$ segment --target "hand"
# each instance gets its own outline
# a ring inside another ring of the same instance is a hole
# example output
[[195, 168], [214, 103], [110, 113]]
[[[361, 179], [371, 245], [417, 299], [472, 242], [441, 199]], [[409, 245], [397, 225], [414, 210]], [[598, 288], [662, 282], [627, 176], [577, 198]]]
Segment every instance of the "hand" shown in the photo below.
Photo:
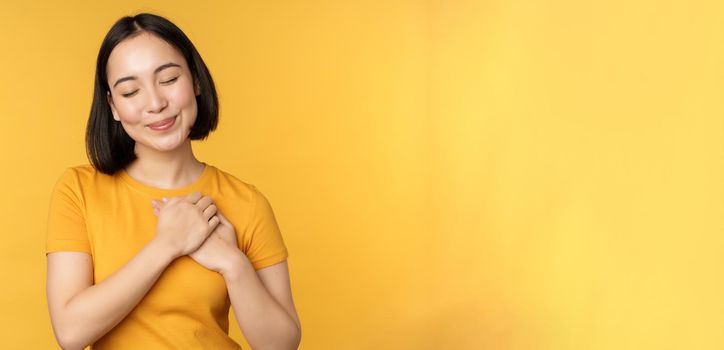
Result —
[[223, 275], [232, 269], [238, 262], [238, 258], [243, 254], [238, 247], [235, 230], [232, 224], [219, 212], [216, 213], [220, 220], [219, 224], [202, 245], [195, 251], [188, 255], [193, 259], [200, 264], [210, 270], [215, 271]]
[[188, 254], [196, 250], [206, 239], [220, 223], [219, 218], [215, 216], [217, 209], [209, 196], [203, 196], [197, 191], [186, 196], [176, 197], [169, 199], [164, 199], [163, 205], [158, 205], [158, 201], [151, 201], [155, 208], [154, 212], [158, 217], [156, 232], [156, 238], [171, 248], [176, 257]]
[[[219, 220], [219, 224], [199, 247], [188, 255], [198, 263], [208, 269], [214, 271], [224, 274], [238, 264], [238, 258], [243, 254], [238, 247], [235, 229], [228, 219], [217, 210], [215, 215]], [[157, 201], [153, 201], [154, 211], [156, 215], [162, 210], [166, 203]]]

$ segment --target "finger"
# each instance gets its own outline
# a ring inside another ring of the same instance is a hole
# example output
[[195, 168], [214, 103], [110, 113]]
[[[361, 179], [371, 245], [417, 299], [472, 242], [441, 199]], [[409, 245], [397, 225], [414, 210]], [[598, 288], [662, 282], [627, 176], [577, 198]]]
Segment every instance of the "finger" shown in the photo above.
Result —
[[192, 192], [192, 193], [183, 198], [183, 200], [188, 202], [194, 204], [202, 198], [202, 196], [200, 192], [196, 191], [197, 192]]
[[217, 215], [219, 217], [220, 221], [222, 224], [231, 226], [230, 222], [228, 221], [226, 217], [221, 214], [221, 212], [218, 212]]
[[209, 225], [212, 229], [212, 230], [216, 228], [218, 226], [219, 222], [219, 220], [217, 216], [213, 216], [209, 221]]
[[160, 211], [167, 205], [165, 204], [167, 203], [156, 200], [152, 200], [152, 207], [160, 213]]
[[195, 205], [199, 208], [199, 209], [204, 210], [210, 205], [213, 203], [213, 199], [209, 196], [203, 196], [202, 198], [197, 201]]
[[154, 209], [154, 211], [153, 211], [155, 216], [159, 216], [160, 212], [159, 209]]
[[185, 199], [185, 197], [183, 196], [178, 196], [169, 198], [163, 196], [161, 204], [165, 206], [166, 205], [176, 203], [181, 201]]
[[209, 220], [216, 214], [217, 214], [217, 209], [216, 205], [212, 204], [211, 204], [203, 211], [203, 215], [204, 219]]

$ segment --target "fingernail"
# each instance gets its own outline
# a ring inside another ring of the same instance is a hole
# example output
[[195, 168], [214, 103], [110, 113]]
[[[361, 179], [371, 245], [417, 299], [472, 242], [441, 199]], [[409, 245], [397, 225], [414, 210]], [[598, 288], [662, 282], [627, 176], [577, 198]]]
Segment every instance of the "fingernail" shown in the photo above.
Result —
[[169, 200], [165, 197], [164, 197], [161, 199], [165, 202], [166, 202]]

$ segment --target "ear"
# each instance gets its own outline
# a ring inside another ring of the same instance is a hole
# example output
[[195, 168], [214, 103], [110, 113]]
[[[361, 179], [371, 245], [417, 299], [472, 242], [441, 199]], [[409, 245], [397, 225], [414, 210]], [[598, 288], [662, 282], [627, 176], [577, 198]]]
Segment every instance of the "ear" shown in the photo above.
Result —
[[194, 86], [195, 96], [199, 96], [200, 94], [200, 85], [198, 81], [198, 79], [194, 79]]
[[112, 112], [114, 120], [119, 121], [120, 121], [120, 118], [118, 116], [118, 114], [113, 102], [110, 92], [107, 92], [107, 100]]

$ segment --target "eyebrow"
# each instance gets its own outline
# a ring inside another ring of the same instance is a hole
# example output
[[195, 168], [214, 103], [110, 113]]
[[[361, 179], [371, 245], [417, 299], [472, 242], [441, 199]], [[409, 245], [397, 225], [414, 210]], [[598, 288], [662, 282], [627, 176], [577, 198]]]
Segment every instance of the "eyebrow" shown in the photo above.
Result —
[[[164, 69], [172, 67], [180, 67], [181, 66], [175, 63], [167, 63], [158, 67], [154, 70], [154, 74], [158, 73]], [[114, 88], [120, 83], [129, 80], [133, 80], [138, 78], [135, 76], [127, 76], [117, 80], [114, 84], [113, 87]]]

